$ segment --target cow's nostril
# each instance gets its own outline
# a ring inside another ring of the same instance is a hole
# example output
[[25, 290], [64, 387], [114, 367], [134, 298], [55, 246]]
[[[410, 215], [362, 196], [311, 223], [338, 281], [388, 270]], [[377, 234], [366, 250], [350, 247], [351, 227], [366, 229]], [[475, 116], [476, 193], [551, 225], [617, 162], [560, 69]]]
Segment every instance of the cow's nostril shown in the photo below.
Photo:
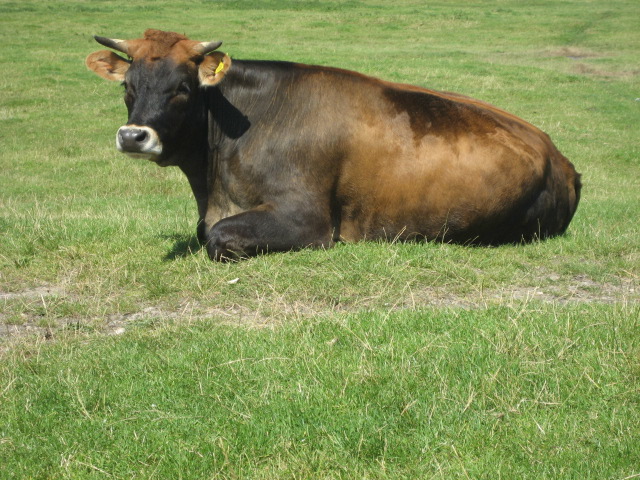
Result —
[[138, 131], [133, 133], [136, 142], [143, 142], [147, 140], [148, 136], [148, 132], [145, 130], [140, 130]]

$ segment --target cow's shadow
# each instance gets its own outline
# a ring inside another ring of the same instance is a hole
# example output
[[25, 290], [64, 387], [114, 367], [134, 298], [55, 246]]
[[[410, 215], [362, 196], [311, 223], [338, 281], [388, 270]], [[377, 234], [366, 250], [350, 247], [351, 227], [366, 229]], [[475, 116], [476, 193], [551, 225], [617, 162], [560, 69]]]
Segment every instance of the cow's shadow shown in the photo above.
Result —
[[175, 234], [171, 235], [163, 235], [162, 238], [175, 241], [172, 247], [163, 258], [164, 261], [172, 261], [180, 258], [184, 258], [197, 253], [202, 249], [202, 246], [198, 240], [196, 235], [187, 235]]

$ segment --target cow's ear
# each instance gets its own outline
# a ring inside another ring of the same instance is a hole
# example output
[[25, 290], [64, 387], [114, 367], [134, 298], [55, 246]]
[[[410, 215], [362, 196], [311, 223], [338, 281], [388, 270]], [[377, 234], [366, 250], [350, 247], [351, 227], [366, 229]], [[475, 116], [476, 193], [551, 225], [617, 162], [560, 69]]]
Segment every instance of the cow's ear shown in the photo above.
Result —
[[130, 62], [108, 50], [102, 50], [91, 54], [87, 57], [85, 62], [88, 68], [92, 70], [102, 77], [109, 80], [116, 81], [124, 81], [125, 74], [130, 66]]
[[217, 84], [223, 79], [230, 68], [232, 63], [231, 58], [227, 55], [220, 52], [214, 52], [205, 56], [203, 61], [199, 64], [199, 77], [201, 85], [206, 86], [212, 86]]

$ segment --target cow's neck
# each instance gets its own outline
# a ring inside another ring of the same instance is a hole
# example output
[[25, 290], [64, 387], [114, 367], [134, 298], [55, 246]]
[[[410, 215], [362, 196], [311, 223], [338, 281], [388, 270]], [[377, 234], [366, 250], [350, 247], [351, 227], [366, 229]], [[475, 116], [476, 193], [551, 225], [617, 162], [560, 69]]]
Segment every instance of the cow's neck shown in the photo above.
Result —
[[[252, 61], [244, 61], [236, 60], [220, 85], [208, 90], [209, 98], [208, 103], [213, 130], [216, 134], [212, 140], [216, 144], [229, 140], [237, 140], [250, 129], [252, 120], [260, 118], [268, 109], [272, 108], [274, 102], [281, 92], [286, 90], [295, 77], [294, 71], [290, 64], [282, 62]], [[282, 67], [287, 64], [289, 68]]]
[[177, 165], [187, 177], [198, 206], [198, 210], [200, 219], [204, 218], [208, 196], [207, 167], [208, 160], [207, 133], [206, 111], [204, 102], [200, 101], [201, 111], [195, 112], [188, 126], [183, 133], [179, 148], [177, 148], [174, 154], [174, 160], [173, 164]]

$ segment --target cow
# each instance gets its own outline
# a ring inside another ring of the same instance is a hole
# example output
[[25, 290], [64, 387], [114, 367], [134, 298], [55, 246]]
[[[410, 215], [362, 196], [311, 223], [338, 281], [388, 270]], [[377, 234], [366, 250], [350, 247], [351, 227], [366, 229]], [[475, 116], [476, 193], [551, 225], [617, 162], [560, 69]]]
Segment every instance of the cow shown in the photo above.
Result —
[[197, 42], [177, 33], [149, 29], [141, 39], [123, 40], [96, 36], [94, 40], [110, 49], [92, 53], [85, 61], [90, 70], [109, 80], [122, 82], [129, 121], [116, 132], [116, 148], [132, 157], [150, 160], [160, 166], [177, 166], [185, 173], [196, 200], [199, 216], [197, 235], [212, 260], [235, 259], [269, 251], [285, 251], [307, 247], [330, 247], [341, 241], [379, 240], [400, 241], [421, 240], [487, 245], [527, 242], [564, 233], [576, 210], [581, 190], [580, 176], [545, 133], [520, 118], [487, 103], [463, 95], [385, 81], [344, 69], [277, 61], [240, 61], [218, 51], [221, 41]]

